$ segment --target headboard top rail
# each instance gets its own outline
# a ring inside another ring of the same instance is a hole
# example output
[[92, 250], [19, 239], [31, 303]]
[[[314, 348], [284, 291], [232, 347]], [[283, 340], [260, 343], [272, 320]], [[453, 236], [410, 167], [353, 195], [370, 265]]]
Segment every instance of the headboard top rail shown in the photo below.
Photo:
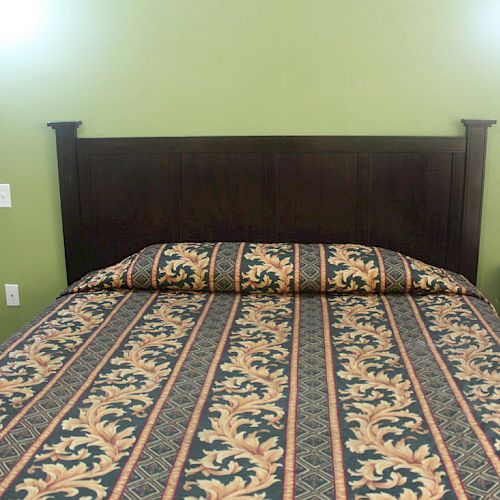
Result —
[[79, 138], [78, 142], [90, 152], [127, 152], [133, 150], [152, 153], [157, 152], [236, 152], [240, 153], [245, 152], [273, 153], [280, 152], [301, 152], [313, 150], [318, 153], [323, 152], [437, 152], [454, 152], [463, 151], [465, 147], [465, 137], [416, 137], [394, 136], [227, 136], [225, 137], [194, 137], [110, 138]]

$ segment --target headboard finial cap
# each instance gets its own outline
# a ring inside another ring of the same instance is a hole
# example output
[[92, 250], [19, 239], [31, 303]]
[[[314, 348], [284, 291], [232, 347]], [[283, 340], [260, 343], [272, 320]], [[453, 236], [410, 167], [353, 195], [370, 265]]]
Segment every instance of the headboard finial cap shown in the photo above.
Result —
[[63, 121], [59, 122], [47, 122], [47, 126], [55, 130], [62, 128], [78, 128], [82, 123], [82, 121]]
[[496, 124], [498, 120], [492, 119], [488, 120], [470, 119], [462, 119], [461, 122], [465, 127], [482, 127], [486, 128]]

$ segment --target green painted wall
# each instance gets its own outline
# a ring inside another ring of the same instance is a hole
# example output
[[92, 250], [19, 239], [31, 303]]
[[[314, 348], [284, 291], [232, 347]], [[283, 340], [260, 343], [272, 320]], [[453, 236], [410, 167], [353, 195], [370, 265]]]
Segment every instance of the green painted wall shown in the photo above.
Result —
[[[65, 284], [62, 237], [53, 132], [45, 127], [46, 120], [83, 120], [80, 136], [294, 134], [405, 134], [448, 135], [463, 134], [458, 118], [500, 118], [500, 3], [496, 0], [343, 0], [211, 0], [150, 0], [146, 2], [130, 0], [46, 0], [37, 31], [17, 44], [0, 44], [0, 183], [11, 183], [14, 208], [0, 210], [0, 337], [6, 337], [50, 303]], [[491, 129], [487, 165], [479, 283], [485, 293], [500, 306], [500, 126]], [[4, 306], [3, 283], [20, 283], [22, 308], [8, 308]]]

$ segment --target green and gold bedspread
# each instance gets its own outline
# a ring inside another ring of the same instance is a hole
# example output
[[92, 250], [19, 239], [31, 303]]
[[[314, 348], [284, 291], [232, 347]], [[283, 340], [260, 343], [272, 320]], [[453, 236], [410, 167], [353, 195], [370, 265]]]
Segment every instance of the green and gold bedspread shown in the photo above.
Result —
[[389, 250], [354, 245], [254, 244], [248, 243], [184, 243], [153, 245], [111, 267], [87, 275], [71, 287], [45, 313], [3, 345], [0, 351], [0, 499], [96, 498], [158, 499], [165, 498], [255, 499], [302, 498], [415, 499], [500, 498], [500, 400], [499, 351], [500, 320], [490, 305], [465, 278]]

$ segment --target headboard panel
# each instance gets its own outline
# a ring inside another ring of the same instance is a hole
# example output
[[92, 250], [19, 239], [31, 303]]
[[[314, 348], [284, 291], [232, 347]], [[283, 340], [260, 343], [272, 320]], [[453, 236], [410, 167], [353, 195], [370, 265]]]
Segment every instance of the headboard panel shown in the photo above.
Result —
[[354, 242], [391, 248], [429, 262], [464, 274], [474, 282], [476, 277], [487, 128], [496, 122], [492, 120], [463, 120], [467, 132], [465, 137], [219, 137], [80, 139], [75, 135], [80, 122], [62, 122], [48, 123], [56, 131], [61, 198], [68, 278], [71, 282], [90, 270], [111, 264], [149, 244], [164, 241]]

